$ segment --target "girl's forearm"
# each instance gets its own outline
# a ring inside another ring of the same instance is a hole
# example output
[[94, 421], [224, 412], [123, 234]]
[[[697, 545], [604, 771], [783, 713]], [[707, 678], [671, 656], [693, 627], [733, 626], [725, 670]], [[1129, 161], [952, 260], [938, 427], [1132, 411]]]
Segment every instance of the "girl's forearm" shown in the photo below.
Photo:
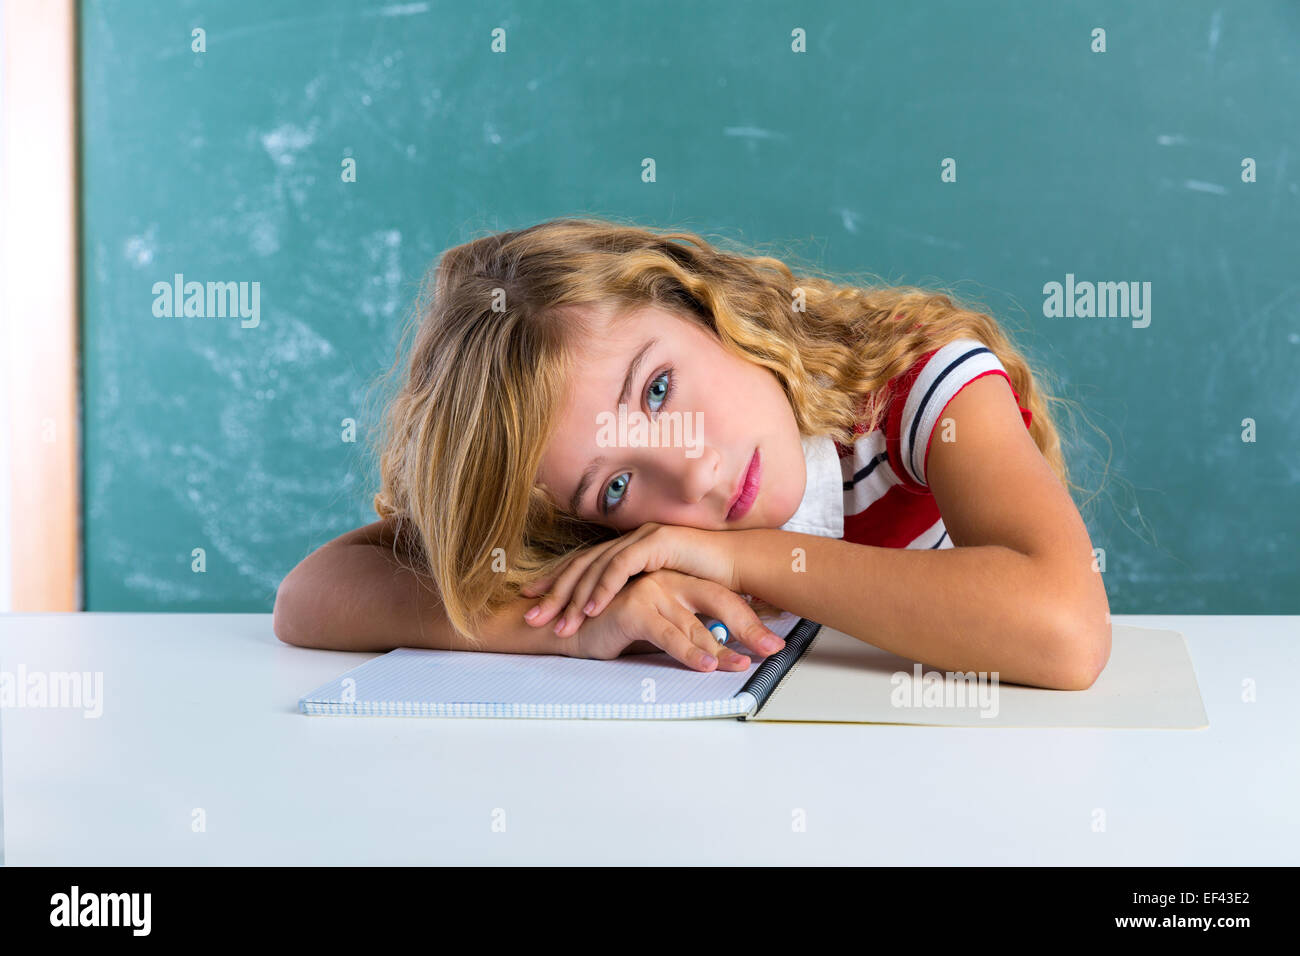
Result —
[[921, 550], [872, 547], [830, 538], [772, 529], [751, 529], [729, 533], [743, 537], [736, 549], [740, 589], [785, 610], [843, 632], [881, 649], [948, 671], [998, 672], [999, 680], [1062, 689], [1084, 689], [1095, 680], [1099, 645], [1110, 646], [1104, 587], [1075, 589], [1068, 595], [1050, 583], [1063, 577], [1041, 560], [1000, 545]]
[[[400, 647], [469, 650], [467, 642], [453, 632], [431, 579], [410, 569], [395, 558], [390, 545], [381, 544], [373, 528], [350, 533], [315, 550], [282, 581], [273, 608], [273, 632], [285, 643], [321, 649], [380, 652]], [[513, 653], [555, 654], [554, 635], [546, 628], [532, 628], [522, 615], [536, 600], [521, 597], [513, 599], [475, 635], [482, 643], [479, 650]]]

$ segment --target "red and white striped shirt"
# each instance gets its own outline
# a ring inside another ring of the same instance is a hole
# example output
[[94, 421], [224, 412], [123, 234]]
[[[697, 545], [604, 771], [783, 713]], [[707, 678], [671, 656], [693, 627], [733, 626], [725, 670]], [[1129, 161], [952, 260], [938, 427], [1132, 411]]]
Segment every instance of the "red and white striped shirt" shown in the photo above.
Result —
[[[999, 375], [1012, 382], [997, 357], [978, 340], [960, 339], [924, 354], [910, 369], [888, 382], [890, 397], [884, 424], [867, 434], [862, 426], [855, 427], [853, 446], [842, 445], [828, 436], [805, 437], [803, 441], [808, 480], [801, 505], [781, 529], [826, 536], [879, 547], [940, 549], [953, 547], [926, 479], [931, 440], [948, 404], [967, 384], [986, 375]], [[1031, 423], [1032, 413], [1019, 405], [1019, 394], [1011, 387], [1027, 429]]]

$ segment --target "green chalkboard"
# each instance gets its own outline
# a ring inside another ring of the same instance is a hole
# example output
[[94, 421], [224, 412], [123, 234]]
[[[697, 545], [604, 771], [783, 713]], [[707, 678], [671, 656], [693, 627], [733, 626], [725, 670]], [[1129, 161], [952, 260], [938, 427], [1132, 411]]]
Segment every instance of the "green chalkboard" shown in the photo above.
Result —
[[[372, 519], [373, 465], [365, 453], [366, 403], [374, 377], [388, 368], [423, 271], [441, 250], [482, 233], [570, 214], [606, 214], [733, 238], [838, 271], [948, 287], [988, 308], [1086, 416], [1061, 419], [1076, 479], [1101, 493], [1083, 507], [1116, 613], [1300, 613], [1300, 185], [1300, 13], [1293, 2], [1026, 2], [810, 3], [341, 2], [241, 0], [182, 4], [94, 1], [80, 7], [83, 210], [85, 598], [87, 610], [269, 611], [279, 581], [311, 548]], [[1045, 286], [1138, 282], [1149, 319], [1045, 314]], [[642, 181], [643, 158], [656, 160], [656, 181]]]

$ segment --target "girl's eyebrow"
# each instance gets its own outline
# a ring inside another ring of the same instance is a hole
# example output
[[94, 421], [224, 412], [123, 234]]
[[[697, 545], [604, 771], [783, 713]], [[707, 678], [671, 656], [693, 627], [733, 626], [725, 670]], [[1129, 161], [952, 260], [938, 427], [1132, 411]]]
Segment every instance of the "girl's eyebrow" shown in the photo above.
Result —
[[[626, 403], [640, 366], [649, 350], [659, 343], [659, 339], [656, 335], [644, 342], [631, 359], [626, 373], [621, 392], [614, 406], [615, 414], [619, 405]], [[570, 500], [570, 512], [576, 515], [586, 491], [605, 459], [603, 455], [595, 458], [584, 471]]]

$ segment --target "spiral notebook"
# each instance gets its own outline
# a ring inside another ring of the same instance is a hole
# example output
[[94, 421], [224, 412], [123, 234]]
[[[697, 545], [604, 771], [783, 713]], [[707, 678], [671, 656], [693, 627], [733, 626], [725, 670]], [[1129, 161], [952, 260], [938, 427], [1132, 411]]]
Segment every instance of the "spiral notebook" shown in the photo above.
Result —
[[697, 672], [664, 653], [625, 655], [609, 662], [548, 656], [400, 648], [368, 660], [299, 699], [299, 711], [309, 715], [587, 719], [682, 719], [725, 718], [765, 721], [832, 722], [1001, 727], [1101, 727], [1197, 729], [1209, 726], [1183, 635], [1177, 632], [1113, 624], [1111, 661], [1092, 687], [1084, 691], [1057, 691], [996, 682], [985, 675], [944, 673], [890, 653], [831, 628], [787, 613], [763, 622], [787, 641], [784, 649], [764, 659], [733, 640], [728, 646], [754, 659], [748, 671]]

